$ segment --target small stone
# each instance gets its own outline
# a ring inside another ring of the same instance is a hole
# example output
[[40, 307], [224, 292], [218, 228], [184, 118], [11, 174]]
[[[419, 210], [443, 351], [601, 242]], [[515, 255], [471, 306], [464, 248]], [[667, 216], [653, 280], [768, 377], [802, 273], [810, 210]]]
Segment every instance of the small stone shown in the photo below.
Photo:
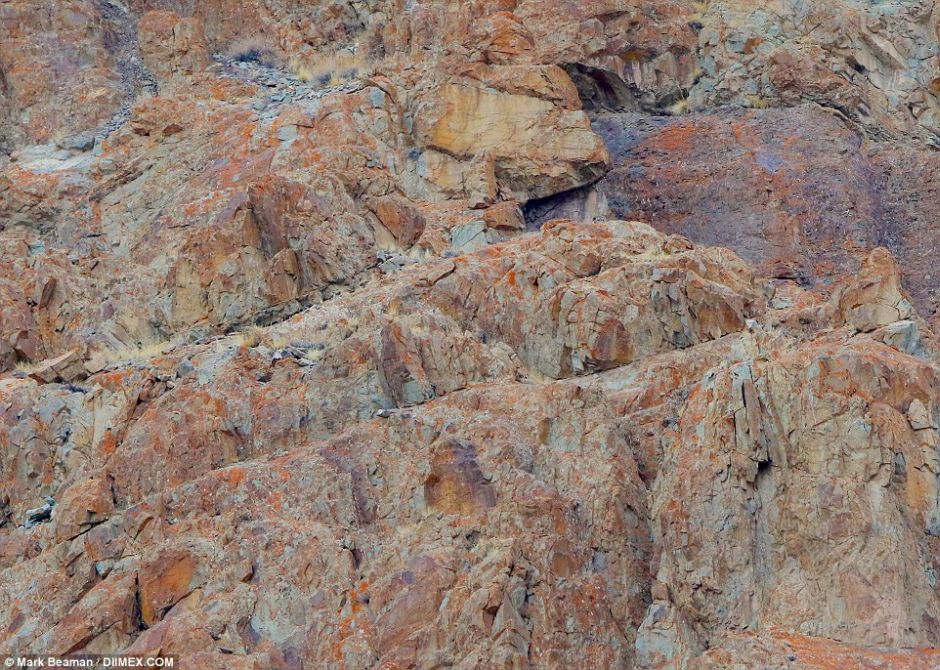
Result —
[[31, 378], [40, 383], [69, 382], [75, 381], [84, 376], [85, 372], [84, 366], [79, 358], [77, 351], [72, 350], [58, 357], [44, 361], [28, 374]]
[[907, 411], [908, 420], [911, 426], [914, 430], [935, 429], [937, 424], [931, 418], [930, 413], [921, 400], [915, 398], [910, 404]]
[[487, 246], [485, 234], [486, 228], [486, 223], [482, 220], [475, 220], [455, 228], [451, 232], [451, 245], [453, 250], [459, 250], [465, 253], [475, 251], [483, 248]]
[[522, 211], [517, 202], [507, 202], [509, 201], [496, 204], [486, 209], [483, 214], [483, 219], [489, 229], [523, 230], [525, 226], [525, 220]]
[[435, 284], [441, 279], [454, 271], [456, 267], [455, 263], [452, 260], [447, 262], [438, 264], [429, 271], [426, 276], [426, 280], [431, 284]]
[[32, 528], [41, 523], [49, 521], [52, 517], [53, 511], [56, 505], [55, 500], [51, 497], [46, 497], [46, 501], [44, 505], [38, 508], [30, 509], [26, 511], [26, 519], [23, 526], [28, 529]]
[[288, 142], [298, 138], [298, 127], [292, 124], [290, 125], [285, 125], [280, 127], [277, 132], [278, 138], [283, 142]]

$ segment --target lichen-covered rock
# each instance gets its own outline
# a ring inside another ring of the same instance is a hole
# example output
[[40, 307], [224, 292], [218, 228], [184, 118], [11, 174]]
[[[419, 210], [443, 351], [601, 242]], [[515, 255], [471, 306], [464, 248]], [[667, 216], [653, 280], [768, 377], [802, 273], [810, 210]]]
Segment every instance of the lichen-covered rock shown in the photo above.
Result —
[[[559, 222], [532, 236], [428, 268], [412, 268], [287, 320], [244, 345], [236, 336], [93, 376], [82, 393], [29, 380], [6, 384], [9, 399], [22, 398], [2, 430], [21, 444], [22, 418], [70, 460], [29, 448], [42, 487], [6, 468], [12, 519], [43, 494], [58, 500], [50, 520], [27, 530], [8, 523], [10, 542], [31, 536], [39, 553], [4, 551], [5, 649], [36, 649], [52, 640], [84, 640], [81, 649], [174, 653], [193, 660], [234, 653], [248, 663], [282, 664], [287, 648], [316, 667], [348, 662], [423, 667], [440, 658], [553, 667], [590, 661], [591, 667], [654, 666], [750, 657], [755, 645], [780, 645], [779, 632], [885, 646], [932, 646], [939, 601], [928, 571], [937, 521], [935, 405], [940, 365], [897, 350], [852, 326], [810, 336], [767, 330], [787, 317], [768, 308], [751, 272], [726, 251], [700, 248], [640, 224]], [[616, 339], [605, 341], [605, 320], [563, 307], [573, 290], [585, 302], [629, 296], [634, 310], [612, 303], [606, 310], [620, 325]], [[874, 269], [844, 292], [855, 307], [884, 305], [885, 292], [866, 289], [893, 276]], [[29, 610], [27, 570], [67, 582], [39, 609]], [[69, 409], [63, 426], [88, 425], [86, 433], [56, 432], [43, 402]], [[800, 596], [809, 580], [844, 604]], [[557, 365], [563, 351], [578, 353], [588, 366]], [[842, 312], [831, 308], [820, 315], [839, 327]], [[757, 636], [745, 645], [731, 632], [744, 628]], [[871, 263], [891, 271], [893, 263], [878, 252]], [[554, 626], [560, 615], [567, 622], [561, 639]], [[508, 300], [525, 286], [529, 298]]]
[[526, 200], [543, 197], [591, 183], [607, 170], [608, 155], [602, 141], [591, 130], [589, 120], [582, 111], [560, 111], [551, 101], [523, 95], [493, 93], [474, 87], [449, 84], [433, 92], [418, 108], [418, 137], [425, 147], [458, 159], [484, 156], [482, 169], [493, 174], [497, 191], [513, 198]]
[[869, 332], [886, 325], [906, 319], [911, 315], [912, 307], [910, 303], [902, 294], [900, 288], [900, 272], [894, 259], [885, 248], [876, 248], [863, 263], [857, 276], [839, 298], [839, 309], [847, 324], [863, 332]]
[[158, 80], [166, 80], [177, 74], [190, 75], [206, 67], [209, 61], [203, 25], [198, 19], [181, 17], [173, 12], [159, 11], [150, 11], [139, 18], [138, 25], [141, 57], [144, 64]]
[[107, 19], [102, 10], [103, 3], [81, 0], [62, 2], [55, 0], [26, 1], [18, 0], [4, 3], [0, 17], [0, 99], [0, 151], [6, 153], [16, 145], [42, 143], [65, 138], [74, 133], [93, 128], [109, 119], [117, 110], [126, 97]]
[[171, 654], [191, 668], [620, 668], [690, 670], [771, 668], [936, 668], [940, 645], [940, 348], [936, 339], [937, 175], [938, 14], [931, 3], [566, 0], [211, 0], [201, 1], [0, 2], [0, 654]]

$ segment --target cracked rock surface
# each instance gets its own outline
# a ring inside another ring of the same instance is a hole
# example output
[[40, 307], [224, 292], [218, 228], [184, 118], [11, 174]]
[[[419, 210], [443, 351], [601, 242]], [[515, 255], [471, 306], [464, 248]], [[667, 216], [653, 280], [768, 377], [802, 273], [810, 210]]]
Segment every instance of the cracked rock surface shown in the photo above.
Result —
[[182, 668], [750, 670], [940, 668], [940, 356], [936, 283], [940, 100], [940, 6], [932, 2], [444, 0], [5, 0], [0, 3], [0, 654], [120, 653], [176, 656]]

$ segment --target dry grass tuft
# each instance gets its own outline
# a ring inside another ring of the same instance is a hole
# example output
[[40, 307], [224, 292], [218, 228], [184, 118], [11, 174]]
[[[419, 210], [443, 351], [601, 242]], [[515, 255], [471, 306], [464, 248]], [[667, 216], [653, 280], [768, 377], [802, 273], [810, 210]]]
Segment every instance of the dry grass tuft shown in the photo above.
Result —
[[27, 376], [35, 372], [45, 364], [45, 361], [29, 362], [31, 361], [20, 361], [14, 365], [13, 372], [18, 374], [27, 375]]
[[745, 106], [754, 109], [766, 109], [770, 107], [770, 100], [761, 96], [752, 95], [745, 98]]
[[695, 2], [691, 3], [692, 14], [688, 17], [690, 26], [697, 30], [702, 30], [704, 19], [710, 7], [711, 2], [705, 1], [703, 2]]
[[258, 326], [251, 326], [235, 334], [236, 339], [240, 345], [250, 349], [261, 346], [271, 349], [280, 349], [290, 345], [289, 339], [282, 334], [273, 332], [265, 328]]
[[340, 52], [323, 55], [312, 59], [293, 58], [289, 65], [290, 69], [295, 76], [303, 82], [316, 83], [324, 87], [336, 86], [360, 77], [367, 76], [372, 72], [373, 63], [361, 55], [345, 52]]
[[251, 35], [234, 40], [226, 50], [226, 57], [239, 62], [252, 62], [272, 67], [277, 66], [279, 60], [275, 52], [261, 36]]
[[684, 98], [671, 105], [668, 109], [669, 114], [673, 116], [677, 116], [682, 115], [688, 113], [689, 109], [689, 103], [688, 99]]
[[254, 348], [263, 343], [266, 334], [263, 328], [256, 326], [251, 326], [237, 333], [236, 338], [240, 345], [249, 348]]
[[180, 344], [180, 339], [169, 340], [123, 347], [116, 349], [103, 352], [102, 358], [106, 365], [110, 366], [116, 363], [138, 362], [148, 360], [166, 354]]
[[88, 361], [92, 369], [104, 369], [113, 367], [118, 364], [141, 363], [165, 354], [177, 347], [184, 341], [180, 338], [175, 338], [170, 340], [119, 346], [115, 348], [97, 348], [89, 353]]
[[[128, 346], [126, 345], [114, 347], [100, 345], [90, 350], [84, 360], [91, 365], [89, 369], [102, 370], [121, 364], [144, 362], [165, 354], [182, 344], [182, 339], [177, 339]], [[61, 354], [57, 354], [38, 361], [22, 361], [15, 364], [13, 370], [13, 374], [24, 375], [31, 375], [47, 365], [49, 361]]]

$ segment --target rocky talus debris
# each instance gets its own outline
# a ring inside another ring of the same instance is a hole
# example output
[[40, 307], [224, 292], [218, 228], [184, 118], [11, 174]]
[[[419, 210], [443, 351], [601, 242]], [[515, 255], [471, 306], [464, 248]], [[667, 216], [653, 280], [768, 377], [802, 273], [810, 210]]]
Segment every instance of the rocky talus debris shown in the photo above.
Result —
[[0, 654], [172, 654], [182, 669], [630, 669], [643, 670], [940, 669], [940, 351], [937, 336], [940, 189], [940, 7], [931, 2], [594, 0], [204, 0], [6, 0], [0, 3]]

